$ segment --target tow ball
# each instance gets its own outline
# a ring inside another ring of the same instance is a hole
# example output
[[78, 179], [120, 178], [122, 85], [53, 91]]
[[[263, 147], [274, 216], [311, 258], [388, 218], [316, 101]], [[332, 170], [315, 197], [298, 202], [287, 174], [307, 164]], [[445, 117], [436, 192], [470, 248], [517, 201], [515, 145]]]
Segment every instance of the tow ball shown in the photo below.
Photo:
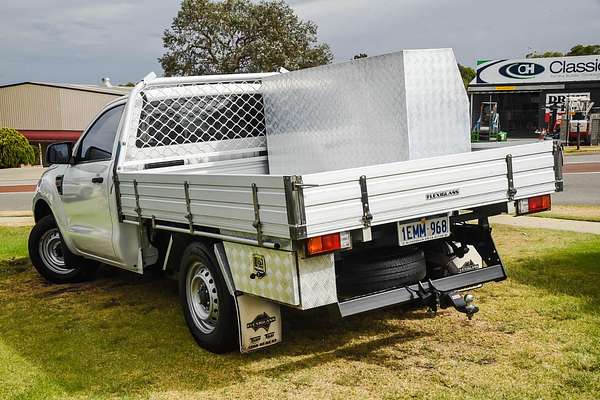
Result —
[[425, 287], [422, 282], [418, 282], [418, 290], [410, 290], [420, 298], [423, 303], [428, 305], [430, 315], [435, 316], [437, 312], [438, 307], [444, 309], [451, 307], [453, 307], [458, 311], [466, 314], [469, 320], [471, 320], [474, 314], [478, 312], [479, 308], [473, 304], [474, 296], [470, 294], [462, 295], [456, 291], [451, 291], [443, 292], [437, 289], [432, 281], [428, 280], [428, 288]]
[[469, 320], [471, 320], [474, 314], [478, 312], [479, 308], [473, 304], [474, 296], [470, 294], [462, 295], [454, 290], [450, 292], [444, 293], [440, 296], [440, 308], [445, 309], [445, 308], [454, 307], [458, 311], [466, 314]]

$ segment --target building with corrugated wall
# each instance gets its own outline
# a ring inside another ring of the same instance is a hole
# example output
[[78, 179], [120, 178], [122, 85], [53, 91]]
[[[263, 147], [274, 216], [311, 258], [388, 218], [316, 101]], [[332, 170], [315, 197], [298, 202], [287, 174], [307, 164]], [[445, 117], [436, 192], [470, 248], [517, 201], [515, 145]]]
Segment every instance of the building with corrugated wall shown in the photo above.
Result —
[[87, 85], [60, 84], [36, 82], [24, 82], [0, 86], [0, 127], [8, 127], [17, 129], [28, 138], [31, 143], [45, 148], [49, 143], [65, 141], [76, 141], [83, 131], [102, 108], [111, 101], [128, 93], [131, 88]]

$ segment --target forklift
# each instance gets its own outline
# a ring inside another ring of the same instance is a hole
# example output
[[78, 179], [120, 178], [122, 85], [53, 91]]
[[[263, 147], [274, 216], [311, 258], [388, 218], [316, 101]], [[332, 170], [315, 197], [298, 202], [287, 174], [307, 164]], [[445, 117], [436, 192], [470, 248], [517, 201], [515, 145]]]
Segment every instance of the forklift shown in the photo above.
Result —
[[497, 110], [497, 102], [482, 102], [480, 108], [480, 114], [471, 134], [471, 142], [486, 141], [507, 141], [507, 132], [500, 131], [499, 122], [499, 114]]

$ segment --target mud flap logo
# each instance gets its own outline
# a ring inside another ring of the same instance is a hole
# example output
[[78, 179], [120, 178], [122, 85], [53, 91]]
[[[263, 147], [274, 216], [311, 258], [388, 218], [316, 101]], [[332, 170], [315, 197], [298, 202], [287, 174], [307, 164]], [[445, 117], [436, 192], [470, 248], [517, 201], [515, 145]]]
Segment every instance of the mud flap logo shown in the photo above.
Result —
[[238, 314], [238, 323], [240, 339], [240, 349], [243, 353], [252, 351], [281, 342], [281, 314], [279, 305], [267, 300], [247, 295], [240, 295], [235, 297]]
[[270, 316], [265, 312], [262, 313], [256, 316], [251, 322], [247, 323], [246, 328], [248, 329], [252, 329], [256, 332], [261, 328], [268, 332], [271, 325], [273, 323], [277, 320], [275, 316]]

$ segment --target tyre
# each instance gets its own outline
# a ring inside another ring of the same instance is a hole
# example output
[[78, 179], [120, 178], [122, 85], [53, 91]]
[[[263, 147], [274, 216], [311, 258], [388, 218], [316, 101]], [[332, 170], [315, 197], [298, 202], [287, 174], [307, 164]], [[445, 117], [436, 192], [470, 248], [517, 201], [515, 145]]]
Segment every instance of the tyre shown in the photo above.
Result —
[[71, 253], [64, 243], [60, 232], [52, 215], [48, 215], [39, 220], [30, 233], [28, 243], [28, 249], [30, 258], [33, 265], [40, 275], [49, 281], [55, 283], [72, 283], [85, 281], [92, 278], [98, 267], [98, 263], [78, 257]]
[[179, 271], [179, 293], [185, 319], [192, 335], [200, 346], [214, 353], [220, 354], [233, 350], [237, 343], [237, 320], [233, 298], [230, 294], [220, 271], [212, 254], [202, 243], [192, 242], [184, 250]]
[[426, 274], [426, 264], [424, 254], [421, 249], [411, 254], [398, 254], [397, 249], [379, 249], [376, 253], [370, 252], [343, 260], [338, 265], [336, 261], [336, 271], [338, 271], [338, 285], [340, 292], [348, 296], [355, 296], [413, 284], [424, 278]]

